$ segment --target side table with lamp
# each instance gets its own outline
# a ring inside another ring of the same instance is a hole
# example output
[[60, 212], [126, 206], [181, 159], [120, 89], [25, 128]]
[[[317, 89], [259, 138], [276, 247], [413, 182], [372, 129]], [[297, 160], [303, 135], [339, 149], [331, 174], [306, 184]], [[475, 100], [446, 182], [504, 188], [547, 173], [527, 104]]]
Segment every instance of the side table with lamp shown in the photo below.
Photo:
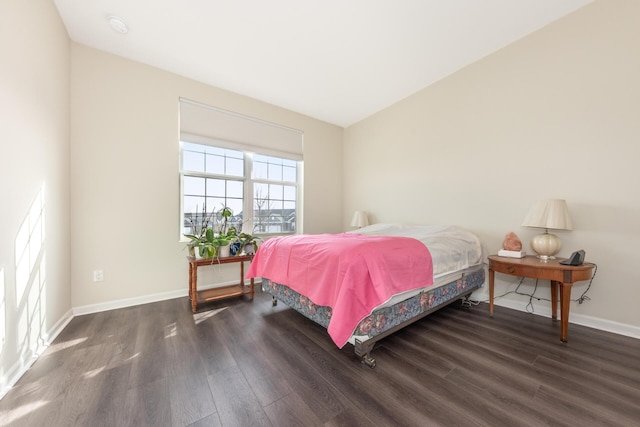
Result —
[[545, 199], [534, 204], [523, 221], [522, 226], [538, 228], [544, 229], [544, 233], [538, 235], [533, 238], [531, 242], [531, 248], [537, 253], [540, 260], [545, 261], [552, 259], [560, 250], [562, 246], [561, 240], [554, 234], [549, 233], [548, 229], [559, 230], [572, 230], [573, 228], [566, 201], [561, 199]]
[[533, 238], [531, 242], [531, 248], [539, 255], [520, 258], [511, 258], [492, 255], [488, 257], [489, 267], [490, 316], [494, 315], [494, 286], [495, 272], [515, 276], [546, 280], [550, 280], [551, 290], [551, 311], [553, 320], [557, 318], [557, 309], [558, 295], [560, 299], [561, 327], [561, 341], [566, 343], [568, 339], [568, 324], [572, 285], [577, 281], [593, 279], [593, 272], [597, 265], [590, 263], [582, 263], [583, 259], [579, 259], [577, 264], [569, 264], [564, 261], [556, 260], [555, 256], [559, 251], [562, 245], [560, 240], [556, 235], [548, 233], [548, 229], [563, 230], [572, 230], [572, 224], [565, 200], [557, 199], [549, 199], [536, 203], [530, 210], [522, 225], [530, 227], [543, 228], [545, 232]]
[[587, 263], [578, 266], [564, 265], [555, 259], [542, 262], [534, 256], [528, 256], [518, 259], [492, 255], [488, 257], [489, 263], [489, 283], [490, 305], [490, 315], [493, 316], [494, 308], [494, 282], [495, 272], [513, 276], [530, 278], [550, 281], [551, 289], [551, 313], [553, 319], [557, 319], [557, 309], [558, 295], [560, 300], [561, 330], [561, 341], [566, 343], [568, 339], [568, 325], [572, 284], [578, 281], [589, 280], [592, 276], [595, 264]]

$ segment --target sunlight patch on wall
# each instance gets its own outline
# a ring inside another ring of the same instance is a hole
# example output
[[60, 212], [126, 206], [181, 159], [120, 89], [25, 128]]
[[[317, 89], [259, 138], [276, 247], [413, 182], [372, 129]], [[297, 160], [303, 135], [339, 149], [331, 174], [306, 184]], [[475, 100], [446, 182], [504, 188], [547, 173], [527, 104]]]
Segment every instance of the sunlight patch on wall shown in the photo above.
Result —
[[5, 279], [4, 268], [0, 268], [0, 354], [3, 354], [6, 337], [6, 304]]
[[44, 185], [37, 194], [26, 215], [15, 239], [15, 265], [16, 306], [18, 317], [16, 335], [19, 353], [30, 357], [38, 354], [46, 347], [45, 339], [46, 281], [46, 258], [44, 249], [45, 235], [45, 208]]
[[43, 197], [44, 189], [41, 189], [31, 206], [19, 230], [15, 240], [17, 303], [19, 304], [25, 295], [29, 281], [31, 275], [37, 262], [44, 240], [44, 199]]
[[46, 304], [46, 292], [44, 292], [46, 281], [46, 258], [43, 253], [42, 258], [35, 271], [35, 275], [29, 291], [27, 302], [27, 310], [29, 322], [29, 348], [38, 353], [42, 350], [45, 344], [44, 337], [45, 332], [44, 327], [45, 320], [44, 315]]

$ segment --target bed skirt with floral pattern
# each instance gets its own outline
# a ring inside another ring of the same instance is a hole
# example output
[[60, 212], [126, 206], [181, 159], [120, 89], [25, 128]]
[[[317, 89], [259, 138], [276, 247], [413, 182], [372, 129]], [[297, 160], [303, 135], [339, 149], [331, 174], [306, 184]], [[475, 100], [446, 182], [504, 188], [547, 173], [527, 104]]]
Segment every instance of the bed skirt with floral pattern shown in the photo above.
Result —
[[[427, 311], [433, 311], [437, 307], [445, 305], [451, 301], [469, 293], [478, 288], [484, 283], [485, 277], [484, 267], [476, 271], [468, 274], [453, 282], [433, 288], [426, 288], [415, 296], [390, 306], [376, 309], [358, 324], [352, 335], [371, 338], [399, 325]], [[306, 297], [298, 293], [287, 286], [273, 282], [266, 278], [262, 278], [262, 289], [295, 310], [327, 329], [331, 318], [331, 307], [321, 306], [315, 304]]]

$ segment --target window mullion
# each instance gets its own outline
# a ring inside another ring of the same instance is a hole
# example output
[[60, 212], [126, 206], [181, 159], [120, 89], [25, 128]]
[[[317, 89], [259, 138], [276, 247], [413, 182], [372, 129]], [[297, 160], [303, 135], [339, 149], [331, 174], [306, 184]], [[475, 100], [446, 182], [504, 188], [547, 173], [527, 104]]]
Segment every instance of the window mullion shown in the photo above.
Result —
[[189, 171], [185, 172], [181, 172], [183, 176], [203, 178], [210, 178], [228, 180], [242, 181], [245, 180], [241, 177], [237, 177], [220, 174], [215, 174], [203, 172], [194, 172]]
[[253, 213], [253, 205], [254, 201], [253, 196], [254, 191], [253, 186], [253, 181], [252, 177], [253, 173], [253, 154], [250, 152], [246, 152], [244, 159], [245, 174], [244, 197], [244, 209], [246, 213], [244, 217], [243, 231], [250, 234], [253, 234], [254, 222]]

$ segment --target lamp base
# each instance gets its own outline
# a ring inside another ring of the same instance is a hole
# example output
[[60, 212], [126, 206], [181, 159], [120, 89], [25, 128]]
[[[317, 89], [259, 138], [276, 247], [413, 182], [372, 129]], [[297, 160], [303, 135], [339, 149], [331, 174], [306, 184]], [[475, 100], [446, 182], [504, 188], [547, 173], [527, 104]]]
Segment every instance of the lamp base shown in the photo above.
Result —
[[546, 229], [544, 233], [536, 236], [532, 239], [531, 243], [531, 247], [533, 251], [537, 253], [539, 258], [543, 263], [551, 259], [555, 259], [554, 255], [559, 252], [562, 246], [562, 242], [556, 235], [548, 233]]

